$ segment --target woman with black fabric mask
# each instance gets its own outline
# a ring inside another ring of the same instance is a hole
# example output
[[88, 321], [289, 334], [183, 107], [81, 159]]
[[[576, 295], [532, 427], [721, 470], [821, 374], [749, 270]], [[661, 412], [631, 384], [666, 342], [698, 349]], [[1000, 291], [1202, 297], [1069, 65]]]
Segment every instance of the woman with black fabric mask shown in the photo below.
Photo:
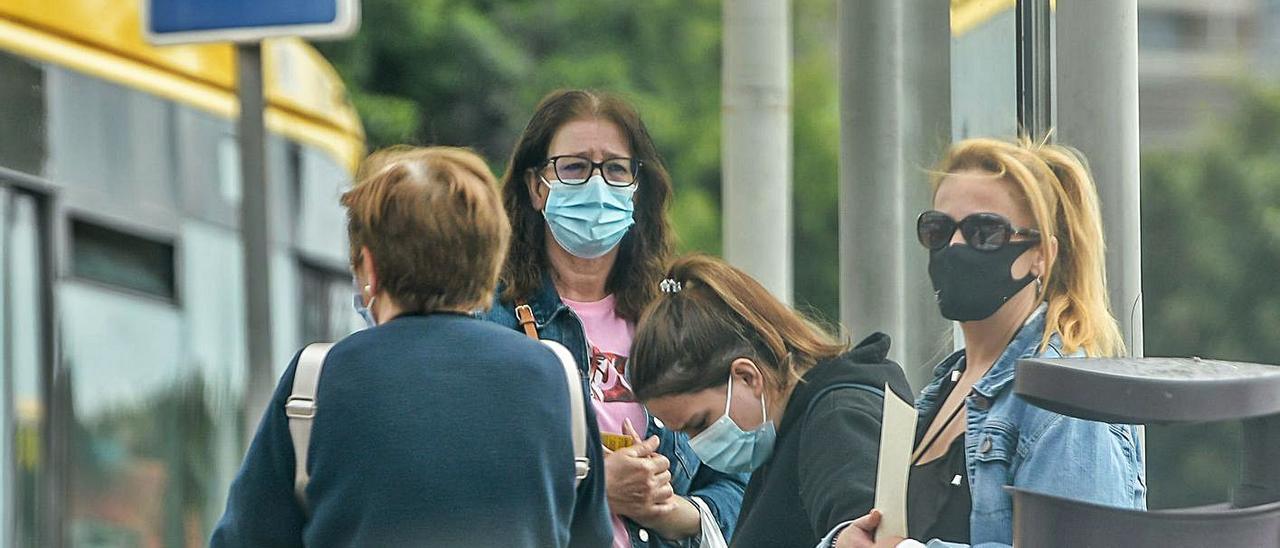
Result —
[[[929, 272], [943, 316], [960, 323], [966, 345], [936, 367], [934, 380], [917, 399], [920, 419], [908, 493], [908, 527], [912, 537], [928, 540], [927, 547], [1012, 545], [1012, 500], [1006, 485], [1111, 506], [1140, 509], [1146, 507], [1142, 455], [1135, 427], [1076, 419], [1034, 407], [1012, 392], [1017, 360], [1032, 357], [1114, 356], [1123, 353], [1123, 342], [1107, 301], [1101, 221], [1096, 190], [1083, 158], [1069, 148], [1028, 142], [973, 139], [954, 144], [935, 173], [933, 208], [918, 216], [918, 239], [930, 251]], [[893, 537], [872, 541], [880, 515], [872, 511], [838, 534], [837, 547], [919, 547], [920, 541]]]

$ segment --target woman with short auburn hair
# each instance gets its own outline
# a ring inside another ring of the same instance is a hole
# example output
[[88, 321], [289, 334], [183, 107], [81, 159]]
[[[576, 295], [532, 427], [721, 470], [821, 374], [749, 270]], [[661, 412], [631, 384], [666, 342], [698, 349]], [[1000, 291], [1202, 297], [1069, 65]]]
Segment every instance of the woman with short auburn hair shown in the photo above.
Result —
[[[549, 348], [471, 315], [489, 304], [511, 233], [492, 177], [482, 159], [465, 149], [400, 147], [373, 153], [361, 168], [359, 183], [340, 198], [348, 213], [351, 266], [357, 284], [356, 307], [371, 326], [336, 343], [322, 361], [305, 460], [296, 456], [286, 409], [300, 358], [295, 356], [279, 383], [228, 496], [226, 512], [213, 533], [211, 546], [559, 546], [595, 547], [608, 542], [608, 514], [604, 497], [576, 498], [569, 393], [561, 363]], [[295, 494], [296, 460], [303, 460], [308, 477], [300, 494]]]

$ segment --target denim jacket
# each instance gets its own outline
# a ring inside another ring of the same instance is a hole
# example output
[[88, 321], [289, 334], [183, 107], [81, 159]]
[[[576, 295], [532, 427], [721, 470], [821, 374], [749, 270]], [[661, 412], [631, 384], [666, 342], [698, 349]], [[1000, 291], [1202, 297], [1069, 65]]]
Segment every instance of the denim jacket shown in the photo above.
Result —
[[[682, 433], [666, 429], [661, 422], [646, 411], [647, 425], [645, 437], [658, 436], [660, 440], [659, 452], [671, 462], [671, 485], [676, 495], [685, 497], [696, 496], [705, 502], [719, 525], [724, 538], [729, 541], [738, 516], [748, 475], [742, 474], [724, 474], [702, 464], [688, 444], [688, 437]], [[544, 339], [554, 340], [566, 346], [574, 356], [583, 375], [584, 393], [590, 393], [587, 384], [589, 348], [581, 320], [560, 298], [550, 279], [546, 277], [542, 289], [528, 302], [534, 317], [539, 336]], [[655, 532], [646, 530], [630, 520], [624, 518], [634, 548], [698, 546], [696, 537], [679, 542], [666, 541]], [[514, 304], [503, 304], [498, 297], [503, 290], [500, 286], [491, 309], [478, 317], [515, 329], [520, 329], [514, 310]], [[590, 447], [591, 451], [601, 451], [601, 447]], [[591, 472], [604, 474], [602, 469]]]
[[[1068, 417], [1033, 406], [1014, 393], [1012, 384], [1017, 360], [1032, 357], [1063, 358], [1060, 337], [1055, 333], [1042, 353], [1039, 348], [1045, 328], [1045, 305], [1041, 305], [1030, 317], [991, 368], [974, 386], [966, 401], [967, 427], [964, 436], [967, 468], [971, 490], [970, 539], [973, 546], [982, 548], [1012, 545], [1013, 501], [1005, 486], [1012, 486], [1067, 498], [1123, 508], [1146, 509], [1145, 467], [1136, 426], [1111, 424]], [[935, 406], [946, 378], [964, 363], [964, 350], [955, 352], [934, 369], [934, 379], [921, 393], [916, 406], [922, 414]], [[928, 542], [928, 547], [954, 547], [963, 546], [935, 539]], [[1078, 352], [1069, 357], [1082, 357], [1084, 353]]]

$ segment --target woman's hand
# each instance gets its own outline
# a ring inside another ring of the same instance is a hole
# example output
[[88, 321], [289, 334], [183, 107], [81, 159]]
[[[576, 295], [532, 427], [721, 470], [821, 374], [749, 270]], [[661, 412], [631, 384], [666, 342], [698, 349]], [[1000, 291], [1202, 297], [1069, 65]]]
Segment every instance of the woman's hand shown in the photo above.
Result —
[[835, 544], [835, 548], [894, 548], [905, 539], [903, 537], [889, 536], [876, 540], [875, 535], [882, 515], [880, 511], [873, 509], [870, 513], [855, 520], [838, 535]]
[[659, 438], [654, 436], [642, 441], [629, 420], [624, 422], [624, 433], [636, 441], [635, 445], [615, 451], [605, 450], [606, 490], [611, 511], [629, 518], [642, 526], [652, 529], [664, 538], [679, 539], [697, 535], [701, 530], [700, 515], [694, 503], [675, 495], [671, 484], [670, 461], [658, 452]]
[[636, 444], [616, 451], [605, 450], [606, 489], [608, 501], [612, 512], [629, 517], [637, 521], [664, 510], [663, 504], [670, 504], [674, 494], [670, 482], [669, 460], [657, 452], [659, 441], [657, 435], [642, 441], [632, 431], [626, 433], [636, 438]]

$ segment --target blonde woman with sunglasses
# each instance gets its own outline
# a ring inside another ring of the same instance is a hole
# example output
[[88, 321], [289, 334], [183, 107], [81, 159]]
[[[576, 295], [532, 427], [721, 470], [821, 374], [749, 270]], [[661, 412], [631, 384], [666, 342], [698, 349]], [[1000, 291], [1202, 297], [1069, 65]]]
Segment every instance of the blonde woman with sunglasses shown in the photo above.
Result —
[[[1096, 189], [1082, 156], [1069, 148], [1030, 142], [972, 139], [953, 144], [936, 171], [932, 207], [917, 218], [918, 238], [929, 252], [929, 273], [943, 317], [959, 322], [966, 346], [935, 367], [934, 378], [916, 401], [920, 416], [908, 495], [907, 519], [910, 535], [936, 547], [1011, 545], [1013, 503], [1007, 485], [1115, 507], [1145, 508], [1142, 454], [1135, 427], [1076, 419], [1034, 407], [1012, 392], [1017, 360], [1033, 357], [1119, 356], [1124, 344], [1107, 300], [1103, 237]], [[893, 537], [872, 541], [880, 515], [873, 511], [837, 534], [836, 547], [919, 547], [922, 541]]]

